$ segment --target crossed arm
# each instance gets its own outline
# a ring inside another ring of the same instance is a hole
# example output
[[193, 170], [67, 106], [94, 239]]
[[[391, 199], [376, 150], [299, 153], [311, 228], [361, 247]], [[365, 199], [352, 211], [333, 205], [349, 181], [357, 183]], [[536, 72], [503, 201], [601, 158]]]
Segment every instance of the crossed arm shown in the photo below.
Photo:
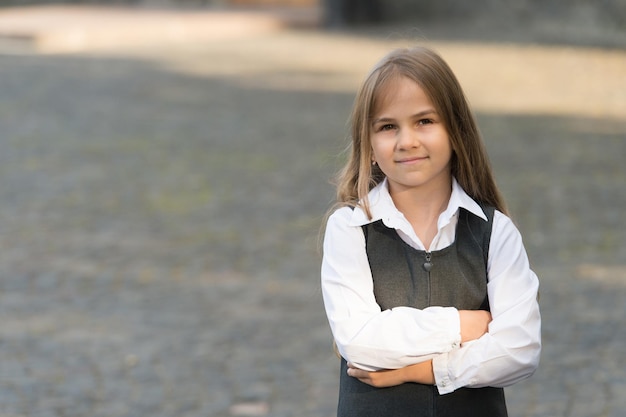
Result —
[[[378, 371], [366, 371], [358, 368], [348, 362], [348, 375], [357, 379], [364, 383], [378, 388], [389, 387], [405, 383], [410, 382], [432, 385], [435, 383], [432, 360], [423, 362], [397, 369], [384, 370]], [[477, 339], [487, 332], [491, 316], [489, 312], [480, 310], [476, 311], [466, 310], [460, 310], [459, 313], [461, 328], [461, 340], [464, 342]]]

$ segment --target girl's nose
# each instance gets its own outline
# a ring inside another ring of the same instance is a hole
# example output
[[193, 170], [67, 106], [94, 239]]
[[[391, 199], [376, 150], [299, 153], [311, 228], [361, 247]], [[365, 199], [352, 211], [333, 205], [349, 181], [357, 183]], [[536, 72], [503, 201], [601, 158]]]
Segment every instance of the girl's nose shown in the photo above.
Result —
[[403, 129], [399, 129], [397, 135], [397, 145], [399, 149], [406, 149], [410, 148], [419, 147], [420, 143], [418, 133], [411, 129], [405, 128]]

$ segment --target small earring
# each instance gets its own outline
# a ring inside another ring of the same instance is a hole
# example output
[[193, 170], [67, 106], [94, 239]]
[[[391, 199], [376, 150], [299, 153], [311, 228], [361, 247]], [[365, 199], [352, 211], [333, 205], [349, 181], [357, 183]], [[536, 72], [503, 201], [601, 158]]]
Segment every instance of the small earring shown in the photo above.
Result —
[[377, 164], [375, 160], [372, 160], [372, 166], [376, 166], [376, 164]]

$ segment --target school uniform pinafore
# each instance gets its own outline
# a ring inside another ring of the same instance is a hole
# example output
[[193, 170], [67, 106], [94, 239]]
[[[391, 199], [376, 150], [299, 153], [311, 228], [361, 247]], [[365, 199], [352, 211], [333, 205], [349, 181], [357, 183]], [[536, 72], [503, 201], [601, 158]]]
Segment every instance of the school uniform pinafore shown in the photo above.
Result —
[[[488, 218], [488, 223], [461, 207], [456, 230], [456, 238], [452, 245], [441, 250], [430, 252], [416, 250], [402, 240], [394, 229], [387, 228], [380, 220], [362, 227], [366, 240], [366, 249], [373, 277], [375, 298], [382, 310], [405, 306], [421, 309], [431, 306], [453, 306], [460, 310], [489, 310], [486, 268], [494, 209], [482, 207]], [[460, 388], [449, 394], [440, 395], [435, 386], [410, 383], [388, 388], [374, 388], [346, 374], [347, 362], [342, 358], [338, 411], [337, 417], [506, 417], [507, 413], [503, 389], [491, 387], [481, 388]]]

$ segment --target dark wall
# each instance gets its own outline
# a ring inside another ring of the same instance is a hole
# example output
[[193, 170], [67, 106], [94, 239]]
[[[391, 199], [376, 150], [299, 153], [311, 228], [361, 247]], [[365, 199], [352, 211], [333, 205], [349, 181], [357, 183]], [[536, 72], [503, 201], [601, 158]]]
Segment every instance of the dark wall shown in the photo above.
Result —
[[461, 0], [321, 0], [326, 10], [330, 20], [341, 21], [348, 24], [353, 24], [386, 21], [421, 20], [434, 20], [461, 21], [465, 19], [505, 22], [522, 22], [526, 20], [541, 19], [547, 21], [567, 21], [573, 24], [590, 25], [609, 25], [618, 28], [626, 29], [626, 0], [477, 0], [473, 1]]
[[487, 16], [497, 16], [503, 19], [521, 19], [539, 16], [547, 18], [561, 19], [566, 18], [584, 21], [610, 21], [620, 25], [626, 25], [626, 0], [520, 0], [478, 0], [474, 1], [458, 0], [438, 0], [434, 1], [416, 0], [394, 0], [387, 2], [388, 18], [396, 19], [405, 16], [418, 16], [442, 18], [451, 17], [455, 18]]

